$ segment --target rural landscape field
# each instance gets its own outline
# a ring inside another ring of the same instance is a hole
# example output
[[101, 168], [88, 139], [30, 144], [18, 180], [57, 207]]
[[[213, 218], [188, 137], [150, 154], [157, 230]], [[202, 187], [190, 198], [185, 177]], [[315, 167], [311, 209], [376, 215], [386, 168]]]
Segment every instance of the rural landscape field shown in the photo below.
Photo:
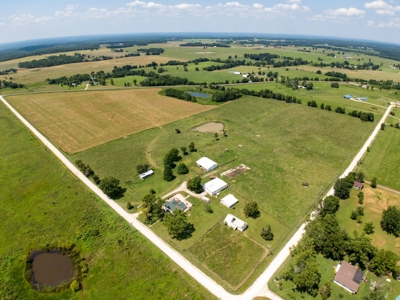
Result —
[[[26, 48], [0, 51], [0, 127], [3, 133], [1, 149], [2, 216], [0, 290], [0, 299], [250, 299], [260, 296], [269, 299], [381, 299], [400, 296], [400, 183], [399, 179], [400, 113], [400, 49], [369, 43], [321, 39], [233, 37], [176, 38], [163, 36], [84, 43], [80, 46], [48, 46], [27, 52]], [[72, 275], [54, 285], [45, 284], [36, 277], [35, 261], [38, 251], [71, 257]], [[345, 261], [365, 276], [355, 292], [334, 278]], [[218, 180], [222, 180], [224, 186], [211, 191]]]

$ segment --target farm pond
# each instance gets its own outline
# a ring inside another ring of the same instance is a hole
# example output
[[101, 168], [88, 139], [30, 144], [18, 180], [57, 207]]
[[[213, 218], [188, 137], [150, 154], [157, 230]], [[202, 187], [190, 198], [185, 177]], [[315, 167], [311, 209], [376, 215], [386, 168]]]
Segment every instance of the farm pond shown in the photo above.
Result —
[[191, 96], [203, 98], [209, 98], [212, 96], [209, 94], [201, 93], [197, 92], [193, 92], [189, 91], [187, 93], [191, 95]]
[[41, 285], [51, 287], [55, 287], [61, 284], [70, 281], [73, 274], [73, 264], [71, 259], [68, 255], [64, 255], [58, 251], [53, 251], [47, 252], [39, 250], [37, 251], [32, 251], [30, 255], [30, 261], [32, 262], [33, 280], [33, 285]]

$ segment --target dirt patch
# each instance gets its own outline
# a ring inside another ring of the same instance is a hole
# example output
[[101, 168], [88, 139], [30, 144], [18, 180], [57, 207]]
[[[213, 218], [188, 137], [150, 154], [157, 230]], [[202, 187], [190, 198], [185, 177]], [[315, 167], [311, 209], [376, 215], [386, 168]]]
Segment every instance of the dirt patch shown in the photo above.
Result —
[[234, 178], [234, 177], [244, 173], [248, 170], [250, 170], [250, 168], [243, 164], [242, 164], [238, 166], [222, 173], [219, 175], [224, 176], [226, 176], [231, 179]]
[[196, 131], [204, 133], [208, 132], [211, 133], [218, 133], [222, 132], [224, 128], [224, 124], [223, 123], [215, 122], [211, 122], [207, 123], [192, 129], [194, 131]]

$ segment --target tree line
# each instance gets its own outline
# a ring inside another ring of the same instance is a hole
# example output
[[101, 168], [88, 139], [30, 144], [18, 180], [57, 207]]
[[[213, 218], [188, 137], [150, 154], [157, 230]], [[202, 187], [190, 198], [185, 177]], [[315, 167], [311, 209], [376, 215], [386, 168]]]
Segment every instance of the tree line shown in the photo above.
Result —
[[146, 54], [144, 55], [162, 55], [160, 54], [164, 53], [164, 49], [162, 48], [141, 48], [136, 50], [138, 51], [136, 52], [142, 52]]
[[0, 81], [0, 88], [10, 88], [14, 89], [26, 87], [23, 85], [25, 84], [17, 83], [10, 81], [2, 80], [4, 81]]
[[84, 54], [76, 53], [73, 55], [67, 55], [63, 54], [59, 55], [53, 55], [43, 59], [21, 62], [17, 65], [21, 68], [38, 68], [55, 66], [60, 65], [76, 63], [92, 61], [108, 60], [114, 58], [110, 56], [106, 56], [94, 57], [90, 61], [90, 55], [88, 56]]
[[193, 102], [197, 102], [197, 101], [196, 97], [191, 95], [188, 93], [187, 92], [172, 88], [168, 88], [164, 90], [165, 95], [171, 97], [177, 98], [183, 100]]
[[0, 71], [0, 75], [5, 75], [13, 73], [17, 73], [17, 69], [13, 68], [9, 68], [11, 69], [8, 69]]

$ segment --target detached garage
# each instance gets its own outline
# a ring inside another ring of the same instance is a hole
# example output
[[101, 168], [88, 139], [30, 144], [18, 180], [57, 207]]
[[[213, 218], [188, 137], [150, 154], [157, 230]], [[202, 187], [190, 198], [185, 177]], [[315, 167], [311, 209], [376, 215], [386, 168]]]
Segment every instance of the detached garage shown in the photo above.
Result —
[[221, 199], [220, 203], [224, 205], [229, 208], [233, 207], [235, 204], [239, 202], [238, 199], [237, 199], [231, 194], [228, 195]]
[[212, 180], [203, 185], [203, 189], [211, 196], [215, 195], [219, 193], [228, 187], [228, 184], [222, 180], [218, 178], [216, 178]]
[[212, 170], [218, 167], [218, 164], [210, 159], [206, 157], [203, 157], [197, 161], [196, 164], [201, 168], [207, 172]]

